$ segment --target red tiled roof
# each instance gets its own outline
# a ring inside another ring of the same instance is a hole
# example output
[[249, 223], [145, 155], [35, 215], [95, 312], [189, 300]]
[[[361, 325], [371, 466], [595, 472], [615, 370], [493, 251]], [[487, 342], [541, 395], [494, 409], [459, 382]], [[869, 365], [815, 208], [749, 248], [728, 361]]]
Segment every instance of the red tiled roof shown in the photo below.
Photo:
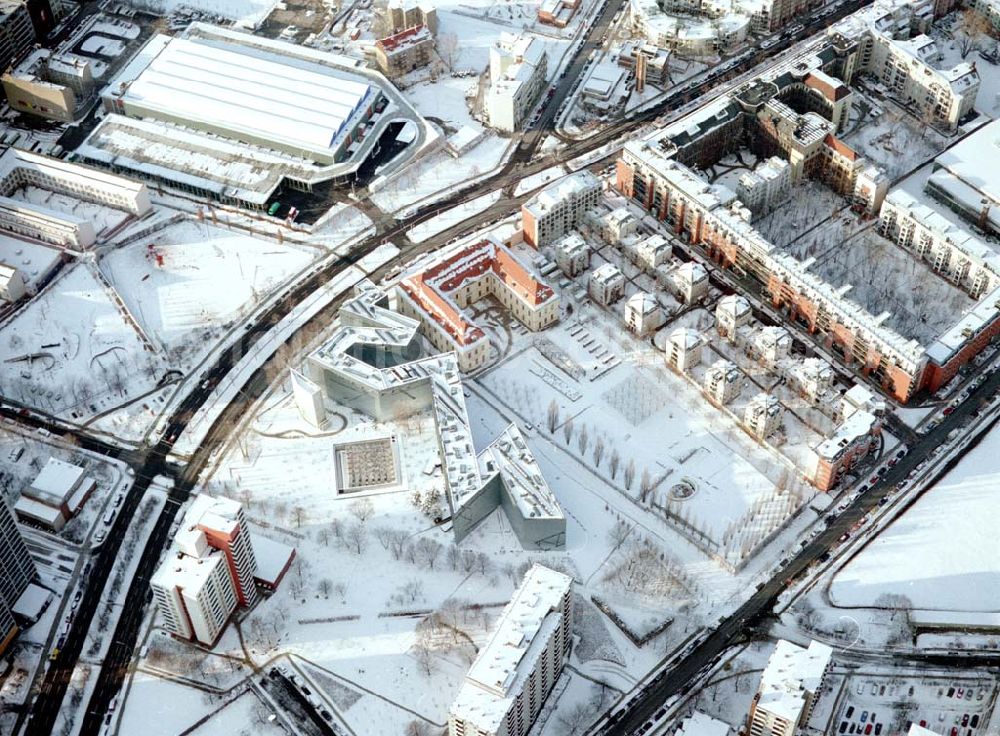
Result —
[[849, 146], [841, 141], [831, 134], [827, 134], [823, 142], [830, 148], [840, 155], [852, 161], [857, 160], [858, 154]]
[[484, 240], [451, 255], [417, 274], [408, 277], [401, 282], [401, 287], [426, 313], [446, 330], [459, 345], [469, 345], [486, 336], [481, 328], [468, 321], [447, 295], [463, 287], [468, 280], [481, 278], [490, 271], [521, 299], [533, 307], [545, 302], [553, 296], [552, 289], [534, 277], [514, 256], [506, 247]]
[[845, 84], [841, 83], [834, 85], [810, 73], [805, 79], [804, 82], [807, 86], [818, 91], [822, 94], [829, 100], [835, 102], [842, 99], [850, 94], [850, 90]]

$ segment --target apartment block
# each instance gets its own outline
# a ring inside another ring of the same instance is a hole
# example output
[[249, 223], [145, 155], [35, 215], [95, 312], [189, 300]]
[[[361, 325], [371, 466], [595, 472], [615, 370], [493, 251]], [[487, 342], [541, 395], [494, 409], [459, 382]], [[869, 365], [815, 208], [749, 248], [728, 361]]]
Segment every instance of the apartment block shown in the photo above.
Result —
[[167, 630], [175, 636], [211, 647], [215, 644], [237, 605], [236, 590], [228, 570], [224, 554], [219, 550], [209, 547], [204, 535], [196, 530], [188, 529], [178, 532], [170, 552], [151, 580], [153, 594]]
[[500, 615], [489, 639], [480, 651], [468, 672], [458, 695], [449, 712], [448, 736], [525, 736], [531, 728], [560, 674], [567, 659], [571, 642], [572, 622], [571, 577], [537, 564], [532, 566]]
[[258, 566], [242, 505], [230, 499], [199, 494], [194, 500], [185, 515], [184, 525], [202, 532], [207, 544], [223, 553], [229, 573], [233, 581], [239, 605], [245, 607], [253, 605], [258, 598], [254, 578]]
[[604, 306], [609, 306], [624, 297], [625, 281], [624, 275], [614, 264], [606, 263], [598, 267], [591, 273], [588, 284], [588, 293], [594, 301]]
[[15, 621], [11, 612], [18, 600], [37, 575], [37, 569], [19, 529], [13, 512], [2, 498], [0, 498], [0, 654], [2, 654], [14, 639], [18, 631]]
[[860, 385], [855, 385], [843, 395], [837, 425], [832, 434], [813, 448], [816, 458], [816, 464], [813, 473], [813, 484], [821, 490], [829, 490], [835, 487], [849, 471], [871, 453], [881, 447], [880, 437], [885, 409], [885, 403], [877, 398], [867, 389]]
[[418, 25], [377, 41], [374, 47], [376, 61], [380, 70], [388, 77], [394, 78], [427, 65], [432, 60], [434, 53], [434, 37], [426, 25]]
[[392, 33], [396, 34], [414, 27], [422, 25], [427, 27], [432, 34], [436, 34], [438, 27], [438, 20], [435, 6], [424, 0], [390, 0], [386, 9], [386, 13]]
[[934, 271], [976, 299], [1000, 287], [1000, 258], [994, 250], [981, 240], [922, 203], [906, 191], [895, 189], [887, 196], [880, 211], [879, 233], [926, 263]]
[[812, 641], [807, 649], [783, 640], [779, 640], [762, 675], [758, 692], [754, 697], [749, 716], [749, 732], [751, 736], [795, 736], [807, 723], [830, 666], [833, 650], [827, 645]]
[[667, 366], [681, 373], [687, 373], [694, 367], [700, 364], [702, 355], [703, 341], [701, 337], [695, 330], [685, 327], [675, 329], [669, 336], [665, 348], [665, 361]]
[[736, 294], [723, 296], [718, 302], [715, 313], [717, 330], [721, 336], [733, 341], [739, 328], [748, 325], [752, 318], [752, 311], [749, 301], [743, 296]]
[[737, 182], [735, 191], [740, 201], [752, 211], [755, 216], [762, 216], [773, 210], [778, 204], [785, 201], [789, 196], [792, 184], [791, 168], [786, 160], [773, 156], [757, 165], [753, 170], [741, 175]]
[[654, 296], [644, 292], [637, 292], [627, 300], [625, 311], [625, 324], [629, 330], [640, 337], [645, 336], [659, 328], [663, 321], [662, 309]]
[[547, 69], [548, 57], [543, 45], [539, 40], [528, 36], [518, 36], [504, 31], [499, 41], [490, 48], [490, 86], [486, 94], [486, 108], [490, 126], [507, 133], [512, 133], [518, 130], [537, 100], [547, 81]]
[[521, 209], [522, 223], [525, 241], [537, 248], [550, 243], [576, 228], [587, 212], [599, 203], [602, 187], [600, 179], [587, 170], [582, 170], [552, 183], [523, 205]]
[[590, 247], [582, 237], [574, 232], [557, 239], [553, 245], [555, 261], [562, 273], [569, 277], [574, 278], [588, 269], [590, 264]]
[[704, 388], [706, 392], [713, 400], [722, 405], [726, 405], [732, 402], [741, 393], [744, 376], [733, 362], [723, 359], [719, 359], [710, 366], [704, 376]]
[[744, 423], [748, 431], [761, 440], [765, 440], [777, 431], [781, 424], [784, 408], [776, 396], [760, 393], [755, 396], [745, 408], [744, 417]]

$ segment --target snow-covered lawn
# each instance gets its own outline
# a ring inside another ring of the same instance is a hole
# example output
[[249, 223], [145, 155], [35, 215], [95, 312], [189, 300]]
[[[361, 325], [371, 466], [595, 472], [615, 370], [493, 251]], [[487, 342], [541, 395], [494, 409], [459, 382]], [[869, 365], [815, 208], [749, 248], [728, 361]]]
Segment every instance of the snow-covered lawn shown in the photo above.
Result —
[[254, 238], [240, 231], [231, 231], [191, 220], [175, 224], [149, 237], [113, 251], [100, 261], [102, 269], [147, 333], [168, 348], [176, 347], [198, 331], [222, 326], [244, 316], [256, 307], [267, 293], [310, 262], [313, 256], [303, 247]]
[[1000, 542], [992, 522], [1000, 512], [1000, 498], [996, 491], [1000, 478], [1000, 467], [995, 460], [1000, 447], [1000, 434], [994, 431], [986, 436], [959, 464], [886, 531], [881, 534], [836, 576], [830, 588], [831, 600], [836, 606], [869, 606], [883, 593], [907, 596], [918, 609], [983, 612], [1000, 610], [996, 592], [1000, 587], [1000, 574], [996, 562], [1000, 557]]
[[147, 350], [139, 334], [112, 301], [112, 297], [94, 275], [90, 264], [78, 263], [71, 266], [40, 295], [0, 329], [0, 344], [6, 356], [23, 361], [0, 363], [0, 371], [7, 396], [45, 411], [74, 418], [104, 411], [153, 388], [162, 366], [161, 358]]

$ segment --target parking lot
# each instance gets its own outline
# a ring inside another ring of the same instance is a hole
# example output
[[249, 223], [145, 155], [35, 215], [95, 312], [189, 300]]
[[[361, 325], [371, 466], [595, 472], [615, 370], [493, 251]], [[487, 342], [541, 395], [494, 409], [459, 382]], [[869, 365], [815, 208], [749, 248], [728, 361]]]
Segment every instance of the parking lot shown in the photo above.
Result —
[[995, 681], [989, 677], [971, 678], [922, 677], [907, 678], [873, 675], [857, 675], [847, 679], [831, 725], [830, 733], [840, 735], [886, 736], [890, 734], [905, 733], [911, 723], [916, 723], [945, 736], [978, 736], [983, 733], [993, 707], [996, 687]]

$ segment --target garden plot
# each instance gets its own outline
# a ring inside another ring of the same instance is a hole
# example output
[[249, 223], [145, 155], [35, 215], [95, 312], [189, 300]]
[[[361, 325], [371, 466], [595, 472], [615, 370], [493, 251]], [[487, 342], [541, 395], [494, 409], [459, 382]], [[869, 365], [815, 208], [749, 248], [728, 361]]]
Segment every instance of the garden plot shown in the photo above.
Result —
[[871, 607], [879, 597], [886, 594], [905, 596], [915, 609], [970, 612], [969, 621], [976, 621], [976, 613], [997, 612], [1000, 608], [995, 592], [1000, 586], [1000, 573], [995, 562], [1000, 558], [1000, 543], [991, 521], [1000, 513], [1000, 497], [996, 492], [1000, 471], [996, 459], [1000, 444], [1000, 434], [986, 434], [980, 444], [961, 460], [959, 464], [836, 574], [830, 587], [830, 598], [835, 607]]
[[300, 247], [252, 237], [241, 232], [227, 230], [191, 220], [175, 224], [151, 236], [109, 253], [101, 262], [103, 272], [148, 334], [166, 348], [181, 346], [200, 331], [219, 328], [245, 316], [257, 307], [270, 291], [310, 263], [312, 255]]
[[62, 213], [85, 219], [93, 223], [94, 231], [100, 240], [102, 234], [118, 226], [131, 216], [129, 213], [106, 206], [93, 203], [38, 187], [26, 186], [15, 191], [8, 196], [13, 199], [41, 206]]
[[927, 344], [958, 320], [965, 310], [973, 306], [975, 301], [962, 291], [932, 272], [925, 264], [881, 236], [871, 226], [845, 239], [826, 237], [822, 239], [802, 238], [791, 247], [792, 254], [801, 259], [816, 258], [810, 270], [836, 287], [849, 284], [853, 288], [845, 295], [875, 316], [887, 311], [891, 313], [885, 324], [901, 334]]

